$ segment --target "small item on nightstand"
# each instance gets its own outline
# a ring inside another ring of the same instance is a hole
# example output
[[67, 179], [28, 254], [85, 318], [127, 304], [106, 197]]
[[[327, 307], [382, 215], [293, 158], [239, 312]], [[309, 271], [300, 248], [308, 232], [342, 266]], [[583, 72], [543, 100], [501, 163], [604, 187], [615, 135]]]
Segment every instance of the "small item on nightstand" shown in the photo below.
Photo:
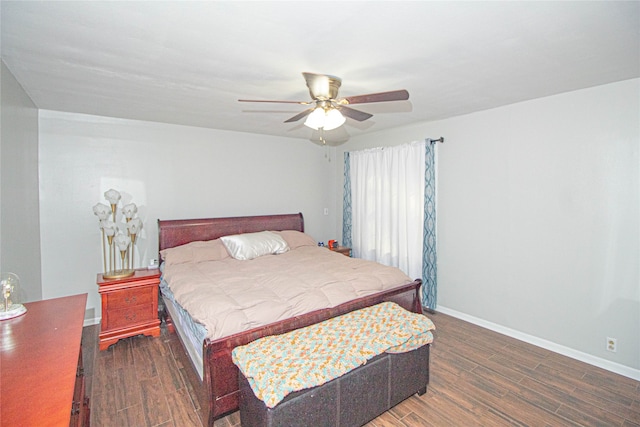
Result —
[[320, 247], [324, 247], [325, 246], [324, 242], [318, 242], [318, 246]]
[[328, 245], [330, 249], [334, 249], [338, 247], [338, 242], [335, 240], [329, 240], [328, 243]]

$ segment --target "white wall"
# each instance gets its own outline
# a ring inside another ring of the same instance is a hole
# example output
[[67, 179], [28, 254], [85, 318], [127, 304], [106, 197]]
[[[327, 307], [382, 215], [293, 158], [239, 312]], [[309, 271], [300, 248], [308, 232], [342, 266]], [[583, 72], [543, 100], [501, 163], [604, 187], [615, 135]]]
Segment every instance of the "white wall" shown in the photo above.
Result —
[[[394, 145], [430, 137], [445, 136], [446, 142], [438, 147], [438, 305], [460, 315], [505, 328], [611, 364], [634, 376], [640, 375], [640, 230], [640, 161], [639, 154], [640, 80], [635, 79], [516, 104], [460, 117], [358, 137], [338, 149], [336, 158], [342, 158], [343, 152], [368, 147]], [[337, 205], [341, 211], [342, 167], [336, 162]], [[606, 336], [618, 339], [617, 354], [605, 351]]]
[[323, 208], [334, 206], [334, 175], [323, 148], [306, 141], [164, 124], [40, 110], [40, 206], [42, 255], [43, 297], [48, 298], [85, 292], [89, 293], [87, 318], [100, 317], [100, 302], [96, 284], [96, 274], [102, 270], [98, 222], [92, 211], [93, 204], [104, 201], [103, 193], [111, 187], [123, 192], [123, 201], [136, 203], [145, 225], [137, 246], [137, 258], [147, 265], [149, 259], [157, 257], [157, 219], [171, 219], [303, 212], [306, 231], [318, 240], [327, 240], [335, 228], [334, 215], [323, 216]]
[[[638, 371], [640, 367], [640, 253], [639, 249], [640, 195], [639, 146], [640, 80], [636, 79], [521, 103], [460, 117], [352, 138], [328, 163], [323, 149], [305, 141], [47, 111], [40, 111], [40, 195], [43, 298], [89, 291], [89, 306], [99, 318], [99, 303], [94, 276], [101, 268], [97, 222], [90, 209], [107, 188], [118, 188], [139, 205], [146, 229], [139, 247], [145, 262], [156, 255], [156, 219], [294, 212], [304, 212], [308, 231], [319, 240], [341, 236], [342, 158], [344, 150], [396, 144], [443, 135], [447, 142], [439, 147], [439, 305], [449, 310]], [[618, 353], [604, 351], [606, 336], [618, 338]], [[327, 218], [321, 215], [324, 206], [334, 207]]]
[[0, 161], [0, 272], [13, 272], [21, 278], [21, 302], [42, 300], [40, 250], [38, 178], [38, 110], [5, 64], [1, 61], [1, 116], [2, 126], [1, 130]]

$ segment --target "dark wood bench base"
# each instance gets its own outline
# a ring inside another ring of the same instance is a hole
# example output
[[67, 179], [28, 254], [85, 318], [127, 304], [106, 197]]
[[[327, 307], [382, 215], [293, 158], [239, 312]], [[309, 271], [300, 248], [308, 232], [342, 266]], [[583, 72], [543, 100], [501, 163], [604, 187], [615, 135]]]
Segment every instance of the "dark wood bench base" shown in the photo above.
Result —
[[385, 353], [372, 359], [365, 364], [340, 377], [320, 386], [295, 392], [289, 395], [274, 408], [267, 408], [263, 401], [257, 399], [244, 375], [239, 374], [241, 423], [243, 427], [310, 426], [345, 427], [360, 426], [365, 424], [412, 395], [426, 393], [429, 376], [429, 344], [410, 352], [395, 354]]

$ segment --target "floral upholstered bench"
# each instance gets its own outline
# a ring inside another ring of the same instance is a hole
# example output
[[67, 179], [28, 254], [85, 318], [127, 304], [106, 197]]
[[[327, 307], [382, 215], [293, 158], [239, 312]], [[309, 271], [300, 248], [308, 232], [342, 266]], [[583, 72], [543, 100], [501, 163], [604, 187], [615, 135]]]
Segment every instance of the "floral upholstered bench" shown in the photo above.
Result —
[[425, 394], [429, 379], [429, 347], [433, 339], [433, 323], [423, 315], [409, 312], [393, 303], [383, 303], [284, 334], [262, 338], [233, 350], [233, 359], [239, 369], [240, 401], [241, 422], [243, 426], [358, 426], [366, 423], [415, 393]]

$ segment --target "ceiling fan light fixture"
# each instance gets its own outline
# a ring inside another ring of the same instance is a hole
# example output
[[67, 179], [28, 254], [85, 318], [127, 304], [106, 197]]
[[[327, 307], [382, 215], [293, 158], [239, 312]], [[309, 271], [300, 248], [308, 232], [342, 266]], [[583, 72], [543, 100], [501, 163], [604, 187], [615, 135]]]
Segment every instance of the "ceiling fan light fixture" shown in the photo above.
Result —
[[338, 92], [342, 81], [339, 77], [328, 75], [310, 73], [304, 72], [303, 75], [312, 100], [308, 101], [268, 100], [257, 100], [239, 99], [240, 102], [263, 102], [310, 105], [310, 107], [284, 121], [284, 123], [293, 123], [305, 119], [304, 125], [314, 130], [325, 130], [330, 131], [341, 127], [346, 121], [346, 117], [358, 122], [362, 122], [371, 118], [372, 114], [352, 108], [351, 104], [359, 104], [395, 101], [405, 101], [409, 99], [409, 93], [405, 89], [351, 96], [344, 98], [338, 98]]
[[322, 107], [317, 107], [307, 118], [304, 124], [312, 129], [317, 130], [321, 128], [325, 130], [332, 130], [341, 126], [345, 123], [346, 119], [337, 109], [333, 108], [326, 110]]

